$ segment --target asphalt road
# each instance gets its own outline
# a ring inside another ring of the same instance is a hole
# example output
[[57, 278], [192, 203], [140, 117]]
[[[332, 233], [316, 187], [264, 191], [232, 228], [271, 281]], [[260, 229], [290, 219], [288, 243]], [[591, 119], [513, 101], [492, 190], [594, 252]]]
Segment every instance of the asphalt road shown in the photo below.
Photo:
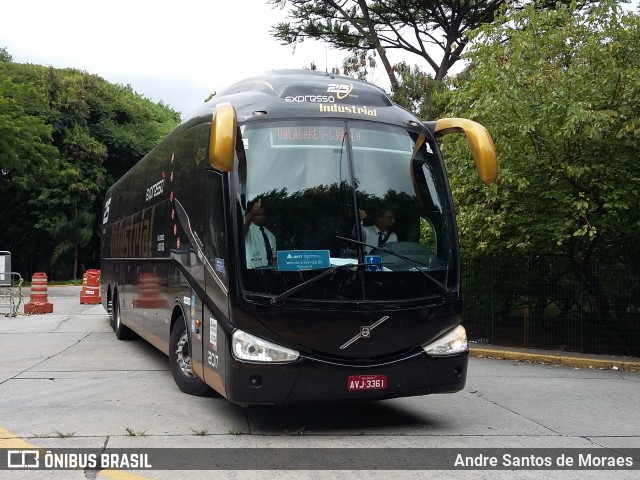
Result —
[[[554, 456], [577, 449], [598, 448], [605, 456], [622, 448], [640, 449], [640, 423], [638, 412], [640, 373], [613, 369], [596, 369], [471, 357], [466, 388], [457, 394], [417, 397], [351, 405], [259, 406], [241, 407], [219, 397], [199, 398], [182, 394], [173, 382], [166, 357], [142, 341], [117, 341], [102, 305], [79, 305], [80, 287], [49, 287], [49, 300], [55, 305], [53, 314], [0, 318], [0, 449], [36, 447], [46, 449], [169, 448], [167, 455], [183, 453], [174, 449], [269, 448], [275, 456], [302, 447], [323, 454], [323, 448], [368, 448], [372, 455], [380, 455], [380, 449], [448, 449], [465, 453], [467, 449], [494, 449], [498, 456], [513, 449], [536, 453], [548, 448]], [[340, 471], [306, 470], [261, 472], [264, 478], [398, 478], [639, 478], [640, 455], [633, 456], [634, 471], [605, 467], [599, 470], [532, 470], [515, 467], [514, 471], [465, 469], [459, 470], [399, 471], [389, 456], [389, 467], [395, 472], [360, 470], [361, 464], [349, 463], [347, 455]], [[166, 470], [132, 471], [90, 469], [70, 471], [8, 471], [0, 464], [0, 478], [129, 478], [175, 478], [178, 472]], [[256, 478], [258, 471], [233, 469], [225, 470], [179, 472], [180, 478]], [[378, 456], [371, 461], [384, 467]]]

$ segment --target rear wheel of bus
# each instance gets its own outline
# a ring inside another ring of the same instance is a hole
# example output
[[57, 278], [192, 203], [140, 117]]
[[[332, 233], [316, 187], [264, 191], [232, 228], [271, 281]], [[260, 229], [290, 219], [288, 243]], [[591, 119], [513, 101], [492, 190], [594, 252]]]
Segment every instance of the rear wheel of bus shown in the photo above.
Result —
[[119, 340], [127, 340], [132, 339], [134, 335], [132, 330], [131, 330], [122, 323], [119, 304], [119, 300], [117, 295], [114, 295], [113, 306], [113, 323], [116, 336]]
[[177, 385], [183, 393], [199, 396], [206, 396], [212, 393], [212, 389], [193, 373], [191, 362], [191, 350], [188, 333], [185, 326], [184, 317], [181, 315], [176, 321], [171, 332], [170, 341], [169, 362], [172, 375]]

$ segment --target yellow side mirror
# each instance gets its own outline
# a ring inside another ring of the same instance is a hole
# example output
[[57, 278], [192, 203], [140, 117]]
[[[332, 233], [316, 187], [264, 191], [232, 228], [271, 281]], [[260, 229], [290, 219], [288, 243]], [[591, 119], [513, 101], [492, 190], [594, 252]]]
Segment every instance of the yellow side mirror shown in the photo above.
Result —
[[441, 136], [453, 133], [464, 133], [470, 146], [475, 163], [477, 172], [480, 179], [483, 183], [491, 183], [495, 182], [498, 172], [498, 167], [494, 144], [490, 134], [484, 126], [471, 120], [459, 118], [445, 118], [436, 121], [435, 132], [436, 136]]
[[212, 120], [209, 144], [209, 163], [213, 168], [224, 172], [233, 170], [236, 139], [237, 121], [235, 109], [230, 103], [221, 103], [215, 107]]

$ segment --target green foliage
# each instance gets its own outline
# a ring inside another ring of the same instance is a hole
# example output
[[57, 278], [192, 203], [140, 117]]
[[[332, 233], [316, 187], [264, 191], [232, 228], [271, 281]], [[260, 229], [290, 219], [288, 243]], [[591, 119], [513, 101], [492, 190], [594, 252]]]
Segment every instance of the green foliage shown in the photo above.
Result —
[[0, 220], [4, 226], [0, 234], [1, 249], [12, 251], [13, 267], [27, 278], [34, 271], [47, 271], [50, 277], [75, 278], [79, 273], [80, 264], [86, 264], [87, 268], [98, 266], [99, 225], [105, 190], [179, 123], [179, 115], [165, 106], [156, 104], [134, 93], [129, 86], [113, 85], [94, 75], [71, 69], [58, 69], [13, 63], [4, 49], [0, 54], [0, 185], [0, 200], [5, 208], [0, 211]]
[[332, 73], [338, 75], [347, 75], [357, 79], [367, 81], [370, 74], [374, 72], [377, 65], [376, 56], [375, 52], [370, 53], [366, 50], [362, 49], [352, 49], [349, 56], [345, 57], [343, 60], [342, 69], [336, 67], [332, 68]]
[[10, 62], [12, 61], [12, 57], [8, 52], [5, 47], [1, 48], [0, 49], [0, 62]]
[[442, 103], [438, 94], [443, 92], [446, 87], [445, 83], [439, 80], [435, 80], [432, 76], [421, 71], [418, 66], [411, 67], [405, 62], [401, 62], [393, 66], [399, 83], [393, 93], [392, 97], [395, 102], [413, 112], [415, 115], [424, 120], [430, 120], [442, 117], [446, 105]]
[[56, 151], [51, 145], [51, 128], [46, 122], [42, 115], [48, 108], [45, 96], [32, 85], [22, 83], [20, 77], [14, 81], [11, 74], [14, 69], [14, 64], [3, 62], [0, 66], [0, 128], [0, 176], [1, 180], [0, 191], [15, 186], [22, 189], [30, 188], [37, 181], [37, 177], [48, 165], [55, 156]]
[[485, 125], [494, 136], [500, 167], [498, 183], [489, 187], [480, 186], [473, 171], [473, 164], [459, 141], [445, 144], [454, 197], [457, 201], [461, 243], [466, 252], [524, 252], [563, 256], [583, 265], [595, 259], [614, 261], [633, 256], [635, 236], [640, 227], [639, 203], [640, 177], [637, 162], [640, 152], [640, 17], [636, 14], [621, 14], [613, 1], [606, 0], [598, 6], [582, 10], [560, 6], [555, 10], [537, 10], [531, 7], [511, 12], [497, 23], [481, 28], [469, 56], [473, 66], [449, 94], [450, 115], [472, 118]]

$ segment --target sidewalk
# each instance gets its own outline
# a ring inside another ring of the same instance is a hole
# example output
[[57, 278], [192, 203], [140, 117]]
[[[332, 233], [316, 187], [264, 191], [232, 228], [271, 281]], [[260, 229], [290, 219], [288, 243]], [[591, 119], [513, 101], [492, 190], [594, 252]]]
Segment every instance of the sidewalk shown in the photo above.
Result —
[[584, 354], [571, 352], [547, 350], [529, 349], [514, 347], [504, 347], [492, 345], [480, 345], [470, 344], [470, 355], [474, 357], [521, 361], [534, 363], [563, 365], [581, 368], [640, 371], [640, 358], [634, 357], [611, 356], [607, 355]]

